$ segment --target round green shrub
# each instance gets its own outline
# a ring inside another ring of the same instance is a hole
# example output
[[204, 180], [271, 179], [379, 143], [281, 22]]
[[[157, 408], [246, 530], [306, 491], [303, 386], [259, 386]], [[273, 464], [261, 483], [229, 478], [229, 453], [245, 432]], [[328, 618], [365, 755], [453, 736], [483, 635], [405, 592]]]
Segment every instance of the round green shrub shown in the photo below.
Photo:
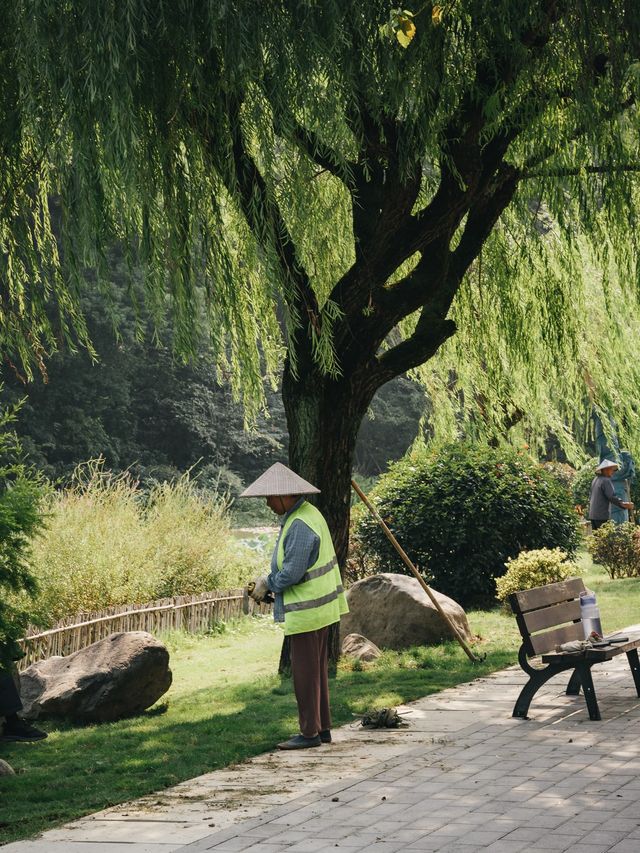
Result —
[[[374, 504], [419, 569], [437, 590], [452, 597], [463, 606], [488, 604], [495, 598], [495, 578], [504, 574], [506, 560], [516, 556], [523, 550], [560, 547], [570, 555], [574, 553], [579, 539], [577, 520], [570, 495], [555, 479], [528, 458], [515, 451], [465, 443], [456, 443], [437, 450], [421, 450], [395, 464], [381, 479], [371, 495]], [[404, 572], [404, 566], [375, 521], [360, 508], [355, 519], [354, 546], [372, 571]]]
[[515, 559], [509, 559], [506, 564], [507, 570], [505, 574], [496, 580], [497, 598], [505, 603], [512, 593], [562, 581], [577, 573], [577, 567], [574, 562], [569, 561], [567, 553], [558, 548], [551, 549], [544, 548], [521, 552]]

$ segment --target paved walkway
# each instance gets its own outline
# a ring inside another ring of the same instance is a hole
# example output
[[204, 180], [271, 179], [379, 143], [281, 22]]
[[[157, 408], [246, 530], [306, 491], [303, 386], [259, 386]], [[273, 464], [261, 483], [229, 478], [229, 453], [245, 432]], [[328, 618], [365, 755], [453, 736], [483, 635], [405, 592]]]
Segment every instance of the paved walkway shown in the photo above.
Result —
[[529, 721], [515, 720], [509, 715], [525, 676], [515, 667], [418, 701], [403, 709], [410, 726], [399, 730], [367, 731], [352, 725], [336, 730], [333, 745], [296, 753], [268, 753], [224, 771], [210, 773], [153, 796], [113, 808], [44, 834], [37, 840], [6, 845], [2, 853], [193, 853], [233, 851], [305, 853], [340, 850], [382, 853], [426, 851], [512, 853], [523, 851], [579, 851], [585, 853], [640, 853], [640, 705], [624, 654], [594, 669], [594, 675], [603, 721], [589, 722], [582, 697], [565, 697], [562, 677], [552, 680], [534, 700]]

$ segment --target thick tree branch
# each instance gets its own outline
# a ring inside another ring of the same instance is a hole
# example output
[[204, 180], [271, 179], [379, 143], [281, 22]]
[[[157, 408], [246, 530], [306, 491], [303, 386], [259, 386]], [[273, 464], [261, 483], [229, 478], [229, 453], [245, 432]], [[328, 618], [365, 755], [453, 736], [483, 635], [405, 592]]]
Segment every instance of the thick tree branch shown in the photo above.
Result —
[[443, 241], [439, 255], [425, 254], [413, 273], [402, 283], [399, 292], [403, 297], [403, 316], [407, 316], [418, 307], [418, 301], [423, 305], [419, 320], [411, 337], [379, 356], [376, 372], [381, 384], [432, 357], [440, 346], [455, 332], [455, 324], [446, 317], [466, 271], [479, 253], [501, 214], [510, 202], [517, 187], [519, 175], [516, 169], [504, 166], [494, 182], [493, 192], [475, 202], [469, 212], [463, 234], [457, 247], [452, 253], [448, 249], [448, 241]]
[[475, 260], [502, 213], [512, 200], [517, 188], [520, 177], [518, 170], [513, 167], [504, 165], [496, 178], [493, 192], [485, 198], [481, 198], [469, 211], [463, 234], [451, 257], [451, 271], [454, 279], [459, 284], [471, 264]]
[[[480, 141], [486, 123], [485, 102], [498, 88], [513, 84], [522, 65], [515, 67], [511, 56], [505, 56], [500, 60], [478, 62], [473, 83], [455, 111], [443, 135], [440, 186], [427, 206], [417, 214], [411, 214], [423, 179], [420, 170], [402, 185], [397, 170], [396, 139], [399, 125], [392, 119], [382, 123], [373, 119], [366, 103], [363, 85], [355, 92], [353, 109], [348, 120], [355, 135], [363, 141], [353, 198], [353, 215], [356, 263], [335, 287], [332, 296], [345, 313], [338, 349], [353, 348], [355, 342], [365, 340], [375, 321], [368, 316], [378, 302], [380, 312], [392, 317], [405, 316], [422, 305], [422, 276], [418, 270], [390, 290], [385, 288], [386, 282], [399, 266], [416, 252], [424, 252], [444, 239], [448, 242], [475, 199], [484, 195], [510, 144], [522, 129], [522, 124], [504, 130], [488, 143]], [[555, 0], [544, 0], [539, 28], [522, 34], [530, 56], [535, 56], [551, 37], [552, 27], [561, 17], [562, 9]], [[478, 97], [478, 92], [484, 92], [486, 97]]]
[[420, 319], [412, 336], [394, 347], [379, 357], [377, 369], [375, 371], [376, 379], [380, 385], [424, 363], [436, 354], [438, 350], [456, 331], [456, 325], [454, 321], [447, 319], [443, 320], [433, 314], [425, 308], [421, 314]]

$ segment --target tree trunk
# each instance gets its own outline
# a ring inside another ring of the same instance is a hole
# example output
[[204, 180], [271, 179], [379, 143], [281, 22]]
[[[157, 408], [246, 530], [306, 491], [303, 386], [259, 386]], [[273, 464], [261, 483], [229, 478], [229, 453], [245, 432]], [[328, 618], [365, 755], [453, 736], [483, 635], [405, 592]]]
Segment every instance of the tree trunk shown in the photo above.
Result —
[[[310, 498], [322, 512], [329, 526], [341, 572], [344, 568], [348, 552], [352, 466], [357, 436], [362, 420], [377, 389], [367, 378], [367, 371], [364, 366], [335, 380], [312, 371], [298, 379], [293, 378], [287, 364], [283, 381], [283, 397], [289, 433], [289, 458], [292, 469], [320, 489], [321, 493]], [[339, 655], [339, 625], [330, 631], [330, 660], [334, 669]], [[286, 672], [290, 665], [288, 643], [285, 639], [280, 661], [280, 673]]]
[[283, 398], [289, 434], [289, 461], [294, 470], [321, 490], [320, 494], [311, 497], [326, 519], [332, 536], [340, 568], [344, 567], [348, 550], [352, 465], [357, 437], [362, 420], [377, 389], [362, 375], [367, 373], [363, 368], [333, 380], [314, 371], [309, 375], [296, 380], [286, 368], [283, 382]]

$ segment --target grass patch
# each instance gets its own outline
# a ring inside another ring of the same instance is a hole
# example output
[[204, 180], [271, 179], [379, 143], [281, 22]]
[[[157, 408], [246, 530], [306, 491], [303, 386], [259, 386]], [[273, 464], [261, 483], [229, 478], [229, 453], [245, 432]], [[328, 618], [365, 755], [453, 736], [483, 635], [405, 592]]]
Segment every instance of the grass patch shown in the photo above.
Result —
[[[282, 635], [269, 616], [230, 624], [209, 635], [199, 637], [173, 633], [163, 638], [170, 650], [175, 683], [159, 705], [135, 719], [81, 728], [47, 722], [50, 739], [40, 744], [5, 744], [2, 753], [19, 775], [0, 779], [2, 803], [0, 842], [24, 838], [74, 818], [172, 785], [178, 782], [272, 749], [275, 744], [297, 730], [297, 710], [290, 683], [276, 675]], [[354, 716], [371, 709], [403, 703], [486, 674], [516, 662], [519, 636], [514, 619], [500, 610], [468, 613], [472, 629], [479, 637], [475, 649], [488, 655], [482, 664], [472, 664], [457, 644], [449, 643], [434, 647], [416, 647], [400, 652], [387, 652], [374, 664], [357, 665], [341, 662], [336, 679], [331, 684], [334, 725], [354, 722]], [[606, 631], [640, 621], [640, 579], [612, 580], [585, 555], [581, 566], [586, 585], [596, 590]]]

